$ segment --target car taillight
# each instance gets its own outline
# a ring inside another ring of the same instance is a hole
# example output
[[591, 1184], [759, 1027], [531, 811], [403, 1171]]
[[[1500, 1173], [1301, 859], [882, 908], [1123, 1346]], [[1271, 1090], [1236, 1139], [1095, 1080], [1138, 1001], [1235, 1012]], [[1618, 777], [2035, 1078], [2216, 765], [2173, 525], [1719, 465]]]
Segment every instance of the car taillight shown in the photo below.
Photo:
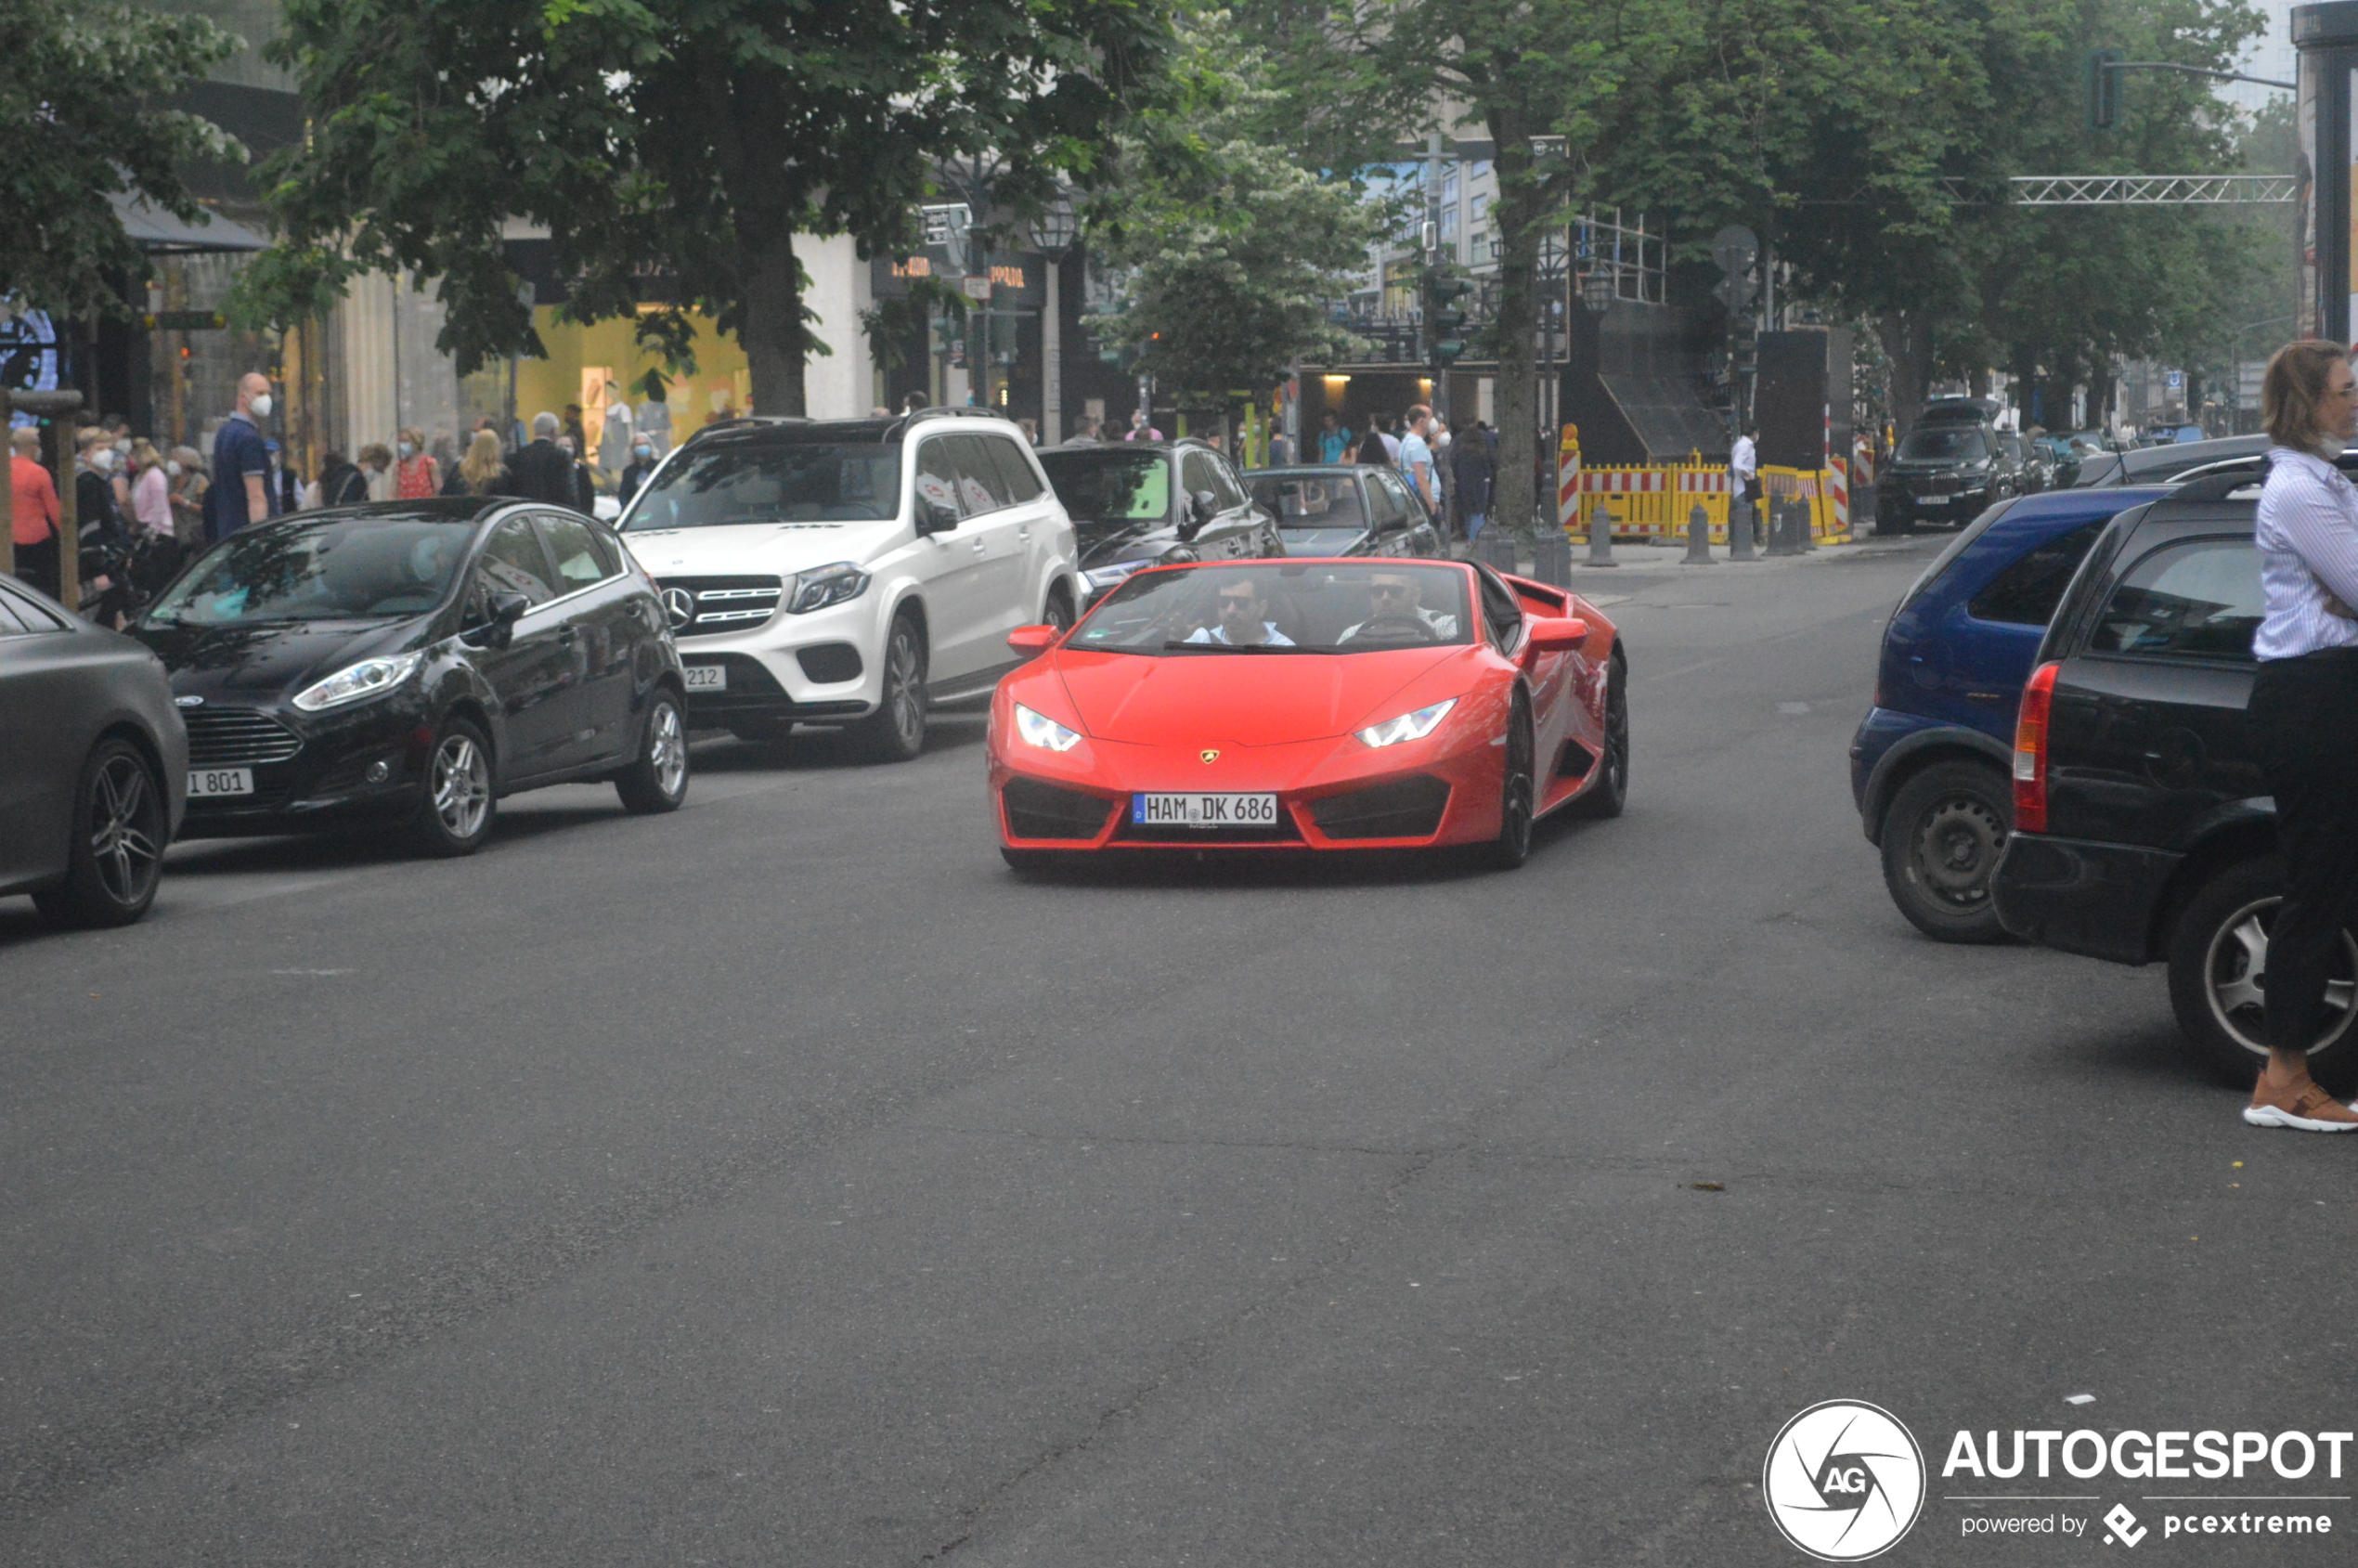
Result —
[[2026, 685], [2020, 703], [2014, 753], [2014, 830], [2020, 832], [2043, 832], [2046, 828], [2050, 718], [2053, 690], [2060, 666], [2052, 662], [2037, 668]]

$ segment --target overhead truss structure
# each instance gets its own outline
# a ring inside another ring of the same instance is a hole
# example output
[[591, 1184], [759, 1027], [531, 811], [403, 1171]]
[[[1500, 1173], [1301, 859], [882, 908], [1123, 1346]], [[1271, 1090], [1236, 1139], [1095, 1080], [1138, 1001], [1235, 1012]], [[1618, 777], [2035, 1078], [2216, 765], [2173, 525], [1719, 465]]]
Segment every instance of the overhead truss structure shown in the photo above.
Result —
[[2291, 202], [2297, 198], [2298, 178], [2287, 175], [2100, 175], [2013, 176], [2009, 181], [2014, 204], [2025, 206], [2222, 205]]

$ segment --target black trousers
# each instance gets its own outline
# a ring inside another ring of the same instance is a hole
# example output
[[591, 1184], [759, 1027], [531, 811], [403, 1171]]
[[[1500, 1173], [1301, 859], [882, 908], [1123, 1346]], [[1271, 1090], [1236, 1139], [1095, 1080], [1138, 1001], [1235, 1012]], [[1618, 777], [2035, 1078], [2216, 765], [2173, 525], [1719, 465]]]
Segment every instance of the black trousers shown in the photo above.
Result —
[[2343, 648], [2261, 664], [2246, 710], [2248, 733], [2275, 805], [2277, 840], [2286, 873], [2286, 895], [2272, 923], [2265, 972], [2265, 1030], [2271, 1045], [2306, 1052], [2325, 1026], [2325, 992], [2344, 930], [2358, 914], [2358, 648]]
[[58, 597], [61, 589], [58, 537], [53, 531], [48, 538], [32, 544], [19, 544], [14, 547], [15, 574], [19, 578], [53, 598]]

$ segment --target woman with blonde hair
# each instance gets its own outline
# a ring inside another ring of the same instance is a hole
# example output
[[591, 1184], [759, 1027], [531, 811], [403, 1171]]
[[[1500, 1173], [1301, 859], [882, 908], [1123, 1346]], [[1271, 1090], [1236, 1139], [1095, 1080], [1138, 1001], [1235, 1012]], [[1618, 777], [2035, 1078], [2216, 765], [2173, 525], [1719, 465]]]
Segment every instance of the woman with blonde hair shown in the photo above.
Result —
[[445, 493], [472, 496], [495, 496], [508, 493], [509, 482], [507, 468], [498, 435], [489, 430], [478, 430], [473, 438], [466, 456], [460, 464], [447, 486]]
[[175, 533], [169, 490], [169, 476], [165, 470], [164, 459], [149, 440], [140, 437], [132, 446], [129, 461], [132, 476], [130, 494], [132, 514], [141, 530], [160, 537], [172, 538]]
[[2251, 1125], [2328, 1133], [2358, 1130], [2358, 1115], [2313, 1080], [2307, 1053], [2327, 1029], [2326, 991], [2347, 926], [2358, 913], [2358, 490], [2339, 465], [2346, 445], [2358, 435], [2358, 380], [2340, 343], [2305, 340], [2281, 347], [2266, 367], [2261, 391], [2263, 422], [2273, 441], [2254, 530], [2266, 610], [2251, 641], [2258, 667], [2247, 705], [2246, 730], [2274, 803], [2275, 841], [2284, 870], [2284, 893], [2268, 932], [2263, 1025], [2271, 1052], [2243, 1117]]
[[422, 432], [414, 426], [399, 431], [396, 447], [395, 498], [404, 499], [431, 498], [438, 494], [441, 486], [439, 465], [428, 452]]
[[191, 447], [175, 447], [165, 465], [169, 483], [169, 497], [175, 538], [186, 547], [201, 547], [207, 543], [204, 499], [210, 484], [201, 454]]

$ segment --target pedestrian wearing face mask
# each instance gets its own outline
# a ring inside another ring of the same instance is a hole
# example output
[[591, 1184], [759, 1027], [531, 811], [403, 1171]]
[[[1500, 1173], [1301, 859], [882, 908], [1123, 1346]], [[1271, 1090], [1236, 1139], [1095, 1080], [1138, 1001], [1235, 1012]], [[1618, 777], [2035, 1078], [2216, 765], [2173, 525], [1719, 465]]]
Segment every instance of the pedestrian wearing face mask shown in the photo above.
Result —
[[634, 439], [630, 451], [630, 461], [621, 474], [616, 497], [626, 508], [652, 474], [656, 465], [654, 451], [651, 441], [642, 434]]
[[275, 464], [262, 423], [269, 418], [273, 406], [268, 379], [254, 371], [240, 379], [236, 407], [216, 433], [212, 465], [210, 535], [216, 541], [252, 524], [278, 516], [280, 509]]
[[395, 449], [395, 495], [396, 499], [408, 499], [430, 498], [439, 494], [441, 483], [439, 464], [426, 452], [422, 431], [407, 427], [400, 432]]
[[122, 515], [115, 504], [113, 480], [117, 456], [110, 437], [103, 429], [91, 427], [78, 433], [75, 481], [78, 527], [86, 538], [95, 527], [104, 538], [112, 539], [122, 535]]

